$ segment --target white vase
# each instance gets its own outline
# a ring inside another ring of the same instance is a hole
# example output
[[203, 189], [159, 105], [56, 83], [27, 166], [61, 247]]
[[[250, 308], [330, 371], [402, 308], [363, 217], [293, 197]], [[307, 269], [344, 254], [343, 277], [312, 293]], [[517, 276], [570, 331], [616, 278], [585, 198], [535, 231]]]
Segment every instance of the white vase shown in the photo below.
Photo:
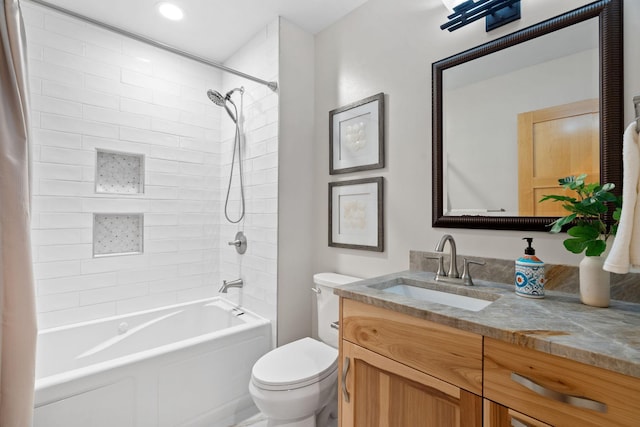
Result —
[[585, 256], [582, 260], [579, 265], [580, 298], [583, 304], [598, 307], [608, 307], [610, 302], [610, 273], [602, 269], [606, 257], [602, 256]]

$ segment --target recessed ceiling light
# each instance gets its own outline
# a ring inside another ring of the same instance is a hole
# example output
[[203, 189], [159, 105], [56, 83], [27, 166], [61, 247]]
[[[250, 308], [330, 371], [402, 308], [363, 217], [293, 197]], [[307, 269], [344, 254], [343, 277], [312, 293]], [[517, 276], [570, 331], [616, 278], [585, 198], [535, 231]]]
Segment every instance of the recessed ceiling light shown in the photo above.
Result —
[[184, 15], [183, 11], [177, 6], [171, 3], [166, 2], [162, 2], [157, 5], [158, 11], [166, 18], [172, 20], [181, 20]]

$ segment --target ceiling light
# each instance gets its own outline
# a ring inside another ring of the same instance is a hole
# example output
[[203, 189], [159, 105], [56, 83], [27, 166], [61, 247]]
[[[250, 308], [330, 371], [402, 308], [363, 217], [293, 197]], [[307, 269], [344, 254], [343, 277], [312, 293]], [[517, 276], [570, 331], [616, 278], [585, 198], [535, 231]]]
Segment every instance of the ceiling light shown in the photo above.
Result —
[[181, 8], [171, 3], [166, 2], [162, 2], [157, 5], [158, 11], [166, 18], [172, 20], [180, 20], [183, 18], [184, 14]]

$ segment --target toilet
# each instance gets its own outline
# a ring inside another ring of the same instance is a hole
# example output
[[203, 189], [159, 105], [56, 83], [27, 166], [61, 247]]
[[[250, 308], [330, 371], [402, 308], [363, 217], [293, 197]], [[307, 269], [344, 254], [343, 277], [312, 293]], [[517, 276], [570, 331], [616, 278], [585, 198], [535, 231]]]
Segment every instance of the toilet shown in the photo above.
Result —
[[255, 404], [266, 418], [268, 427], [326, 427], [330, 417], [337, 418], [338, 340], [338, 332], [331, 324], [337, 321], [339, 316], [339, 298], [332, 293], [334, 287], [354, 282], [362, 279], [333, 273], [318, 273], [313, 276], [317, 298], [317, 314], [318, 334], [321, 341], [308, 337], [286, 344], [271, 351], [260, 358], [253, 367], [249, 390]]

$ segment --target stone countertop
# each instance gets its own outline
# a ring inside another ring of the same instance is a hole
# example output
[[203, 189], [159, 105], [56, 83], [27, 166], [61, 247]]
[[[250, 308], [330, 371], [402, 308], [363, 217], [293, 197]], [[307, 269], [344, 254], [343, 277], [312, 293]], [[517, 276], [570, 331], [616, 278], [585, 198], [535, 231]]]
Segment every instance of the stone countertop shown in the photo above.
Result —
[[[398, 273], [367, 279], [335, 288], [334, 293], [342, 297], [359, 301], [507, 342], [634, 377], [640, 378], [640, 304], [612, 300], [609, 308], [597, 308], [583, 305], [576, 295], [546, 290], [544, 299], [531, 299], [517, 296], [512, 286], [474, 279], [475, 286], [469, 287], [462, 285], [434, 282], [434, 273], [421, 271], [404, 271]], [[399, 282], [485, 299], [495, 299], [489, 306], [477, 312], [419, 300], [380, 290]]]

